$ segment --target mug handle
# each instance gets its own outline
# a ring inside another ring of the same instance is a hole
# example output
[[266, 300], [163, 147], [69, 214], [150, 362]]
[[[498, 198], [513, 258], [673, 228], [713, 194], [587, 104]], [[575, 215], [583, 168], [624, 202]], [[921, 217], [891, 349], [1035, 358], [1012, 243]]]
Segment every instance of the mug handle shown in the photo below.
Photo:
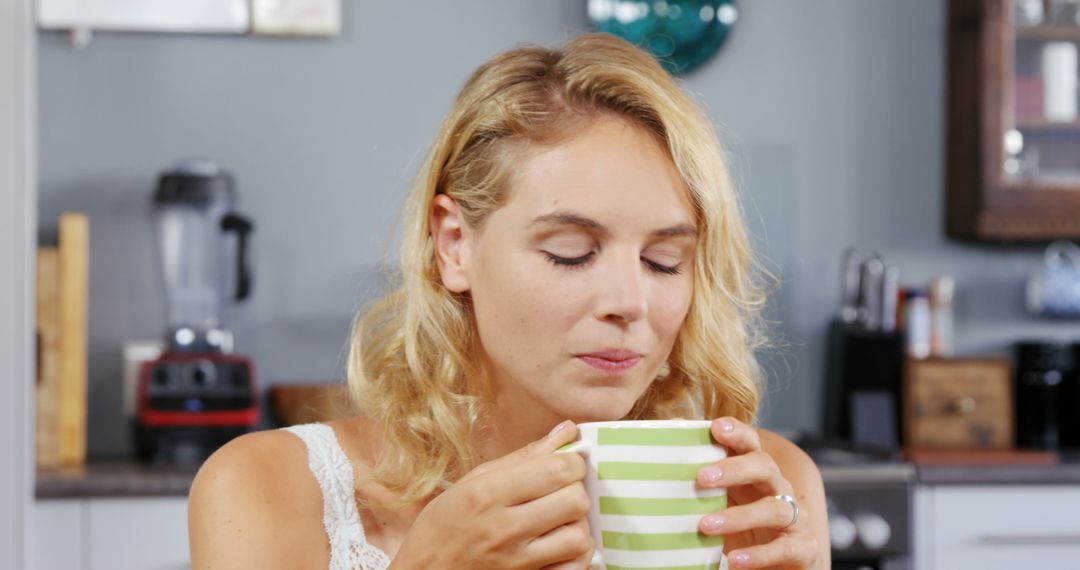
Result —
[[[584, 458], [589, 459], [591, 455], [593, 444], [587, 441], [579, 440], [565, 445], [556, 450], [556, 453], [577, 453], [583, 456]], [[602, 559], [600, 545], [596, 545], [593, 556], [589, 565], [588, 570], [604, 570], [606, 567]]]

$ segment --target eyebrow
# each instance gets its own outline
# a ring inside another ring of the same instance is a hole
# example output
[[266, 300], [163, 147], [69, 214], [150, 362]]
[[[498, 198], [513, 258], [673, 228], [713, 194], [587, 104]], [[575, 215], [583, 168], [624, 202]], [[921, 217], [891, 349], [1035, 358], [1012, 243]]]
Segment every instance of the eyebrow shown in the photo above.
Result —
[[[529, 227], [539, 224], [550, 225], [570, 225], [606, 235], [610, 234], [609, 230], [597, 221], [574, 213], [558, 211], [536, 217], [530, 222]], [[651, 236], [660, 237], [677, 237], [681, 236], [696, 237], [698, 232], [695, 227], [689, 224], [683, 223], [669, 227], [656, 230], [650, 233]]]

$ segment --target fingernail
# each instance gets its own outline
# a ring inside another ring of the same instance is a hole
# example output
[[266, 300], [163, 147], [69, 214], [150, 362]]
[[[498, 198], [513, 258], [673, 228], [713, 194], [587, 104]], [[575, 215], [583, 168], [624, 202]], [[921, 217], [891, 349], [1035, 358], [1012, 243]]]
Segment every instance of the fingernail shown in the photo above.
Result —
[[709, 467], [701, 470], [700, 475], [706, 483], [717, 483], [722, 476], [722, 470], [717, 467]]
[[731, 420], [727, 419], [722, 419], [718, 421], [721, 431], [725, 433], [730, 433], [734, 431], [734, 424]]
[[736, 566], [744, 566], [748, 564], [750, 560], [749, 554], [742, 552], [731, 554], [730, 559]]
[[720, 515], [712, 515], [704, 518], [703, 524], [706, 530], [712, 532], [718, 531], [724, 525], [725, 521], [724, 517]]
[[570, 420], [565, 420], [556, 426], [549, 432], [548, 437], [552, 437], [553, 436], [564, 429], [570, 425]]

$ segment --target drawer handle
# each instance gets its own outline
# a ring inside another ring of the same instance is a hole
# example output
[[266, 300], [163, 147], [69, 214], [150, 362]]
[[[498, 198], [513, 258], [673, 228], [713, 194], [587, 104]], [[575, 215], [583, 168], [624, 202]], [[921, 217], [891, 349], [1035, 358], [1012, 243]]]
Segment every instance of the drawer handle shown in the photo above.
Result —
[[1017, 534], [983, 535], [978, 538], [977, 542], [988, 545], [1057, 545], [1068, 544], [1080, 546], [1080, 533], [1063, 533], [1059, 534], [1055, 533], [1049, 533], [1047, 534]]
[[949, 406], [949, 411], [955, 415], [963, 415], [972, 414], [976, 409], [976, 401], [974, 397], [968, 396], [964, 396], [955, 399]]

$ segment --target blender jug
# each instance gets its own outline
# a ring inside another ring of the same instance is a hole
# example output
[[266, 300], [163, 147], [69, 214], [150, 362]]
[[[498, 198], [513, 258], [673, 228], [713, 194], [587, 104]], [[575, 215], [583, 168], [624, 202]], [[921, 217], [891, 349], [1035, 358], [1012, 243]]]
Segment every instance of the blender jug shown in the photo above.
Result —
[[254, 363], [249, 356], [232, 353], [232, 335], [224, 318], [230, 303], [247, 298], [252, 288], [248, 255], [250, 220], [235, 212], [236, 194], [233, 176], [212, 161], [186, 161], [160, 174], [153, 198], [163, 279], [168, 307], [167, 350], [156, 359], [142, 364], [137, 387], [134, 441], [137, 456], [152, 463], [179, 464], [199, 464], [228, 440], [258, 428], [261, 421], [261, 404]]
[[208, 161], [186, 161], [160, 175], [154, 198], [161, 263], [168, 306], [168, 323], [167, 336], [170, 352], [211, 352], [228, 353], [232, 351], [232, 335], [225, 323], [225, 309], [230, 303], [247, 299], [251, 289], [251, 274], [248, 257], [248, 234], [252, 228], [251, 220], [233, 211], [236, 195], [232, 176], [215, 163]]

